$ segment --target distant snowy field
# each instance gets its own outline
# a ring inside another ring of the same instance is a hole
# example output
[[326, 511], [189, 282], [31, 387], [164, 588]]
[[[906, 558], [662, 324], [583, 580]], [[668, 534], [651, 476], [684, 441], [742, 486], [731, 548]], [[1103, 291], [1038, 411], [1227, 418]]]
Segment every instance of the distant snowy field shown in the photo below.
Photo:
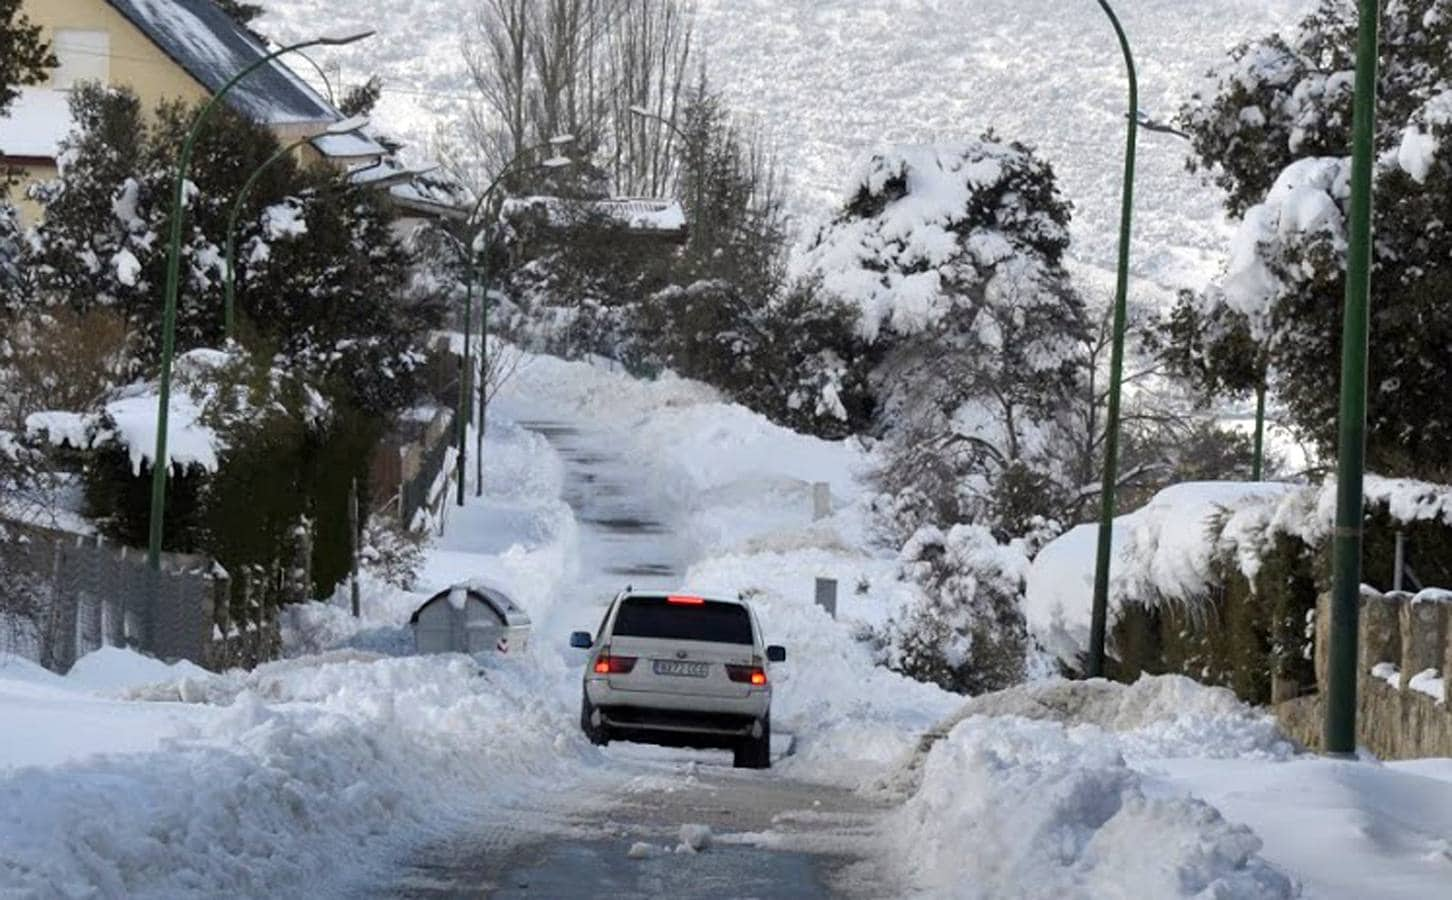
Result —
[[[883, 144], [974, 138], [986, 129], [1035, 146], [1056, 167], [1064, 194], [1075, 203], [1074, 257], [1093, 283], [1106, 290], [1117, 243], [1126, 84], [1120, 51], [1107, 18], [1092, 0], [698, 0], [698, 41], [716, 84], [740, 113], [756, 118], [781, 149], [801, 223], [809, 231], [836, 207], [857, 159]], [[375, 71], [386, 81], [378, 119], [425, 155], [435, 133], [459, 133], [459, 116], [470, 87], [461, 47], [478, 8], [473, 0], [415, 0], [339, 5], [326, 0], [272, 0], [262, 28], [279, 38], [311, 33], [321, 21], [334, 28], [374, 27], [378, 36], [327, 58], [342, 60], [344, 80], [355, 83]], [[1117, 5], [1138, 60], [1142, 108], [1159, 118], [1169, 118], [1197, 87], [1207, 69], [1238, 41], [1291, 24], [1312, 5], [1309, 0], [1139, 0]], [[1141, 133], [1137, 182], [1135, 270], [1144, 279], [1167, 288], [1201, 284], [1219, 270], [1229, 237], [1218, 190], [1184, 171], [1184, 144], [1172, 135]]]

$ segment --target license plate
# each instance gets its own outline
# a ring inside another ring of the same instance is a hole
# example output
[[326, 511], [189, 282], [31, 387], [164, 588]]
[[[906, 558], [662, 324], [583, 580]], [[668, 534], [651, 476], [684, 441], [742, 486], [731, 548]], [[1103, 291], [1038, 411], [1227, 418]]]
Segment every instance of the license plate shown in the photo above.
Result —
[[656, 675], [695, 677], [700, 678], [708, 677], [709, 664], [702, 662], [693, 662], [666, 660], [655, 660], [653, 664], [653, 670]]

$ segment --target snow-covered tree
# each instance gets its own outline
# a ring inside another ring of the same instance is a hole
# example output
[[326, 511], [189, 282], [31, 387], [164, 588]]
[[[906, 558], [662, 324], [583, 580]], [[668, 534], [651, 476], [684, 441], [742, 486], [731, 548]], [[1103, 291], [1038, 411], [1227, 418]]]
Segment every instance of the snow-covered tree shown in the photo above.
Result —
[[[1210, 383], [1234, 388], [1260, 365], [1298, 434], [1329, 456], [1335, 449], [1348, 202], [1351, 75], [1355, 36], [1354, 4], [1325, 2], [1287, 40], [1276, 36], [1235, 50], [1208, 98], [1199, 98], [1181, 116], [1194, 135], [1198, 163], [1214, 171], [1229, 193], [1227, 207], [1243, 216], [1224, 279], [1207, 296], [1185, 299], [1175, 314], [1182, 331], [1172, 346]], [[1444, 301], [1452, 287], [1452, 239], [1445, 225], [1452, 213], [1452, 43], [1445, 38], [1452, 23], [1452, 4], [1444, 0], [1411, 0], [1387, 4], [1375, 184], [1377, 212], [1372, 299], [1368, 463], [1386, 473], [1442, 478], [1450, 471], [1444, 450], [1452, 436], [1452, 408], [1444, 378], [1446, 348], [1452, 340], [1452, 311]]]
[[[1211, 84], [1181, 109], [1179, 119], [1193, 139], [1192, 170], [1204, 168], [1227, 193], [1227, 208], [1237, 216], [1260, 203], [1285, 168], [1298, 159], [1344, 156], [1350, 144], [1358, 7], [1353, 0], [1320, 0], [1316, 8], [1285, 36], [1279, 33], [1234, 47], [1227, 61], [1210, 73]], [[1452, 72], [1452, 4], [1445, 0], [1381, 0], [1381, 55], [1378, 78], [1378, 151], [1396, 151], [1404, 128], [1425, 104], [1444, 89]]]
[[960, 524], [945, 532], [933, 527], [922, 527], [901, 550], [902, 575], [921, 586], [921, 598], [874, 635], [882, 662], [893, 670], [959, 693], [974, 694], [1001, 689], [1024, 680], [1029, 639], [1021, 605], [1031, 553], [1038, 548], [1024, 539], [1001, 545], [987, 528]]
[[[859, 173], [843, 212], [816, 235], [806, 254], [806, 269], [819, 275], [824, 292], [857, 308], [859, 334], [879, 359], [871, 376], [882, 430], [899, 435], [897, 459], [888, 475], [893, 490], [915, 485], [943, 504], [944, 521], [1014, 522], [1054, 509], [1053, 497], [1072, 481], [1052, 452], [1067, 410], [1083, 392], [1084, 350], [1089, 335], [1085, 311], [1061, 262], [1068, 243], [1069, 204], [1059, 195], [1050, 166], [1021, 144], [1004, 142], [989, 134], [980, 140], [951, 145], [898, 147], [872, 156]], [[997, 489], [1010, 475], [1018, 485], [1036, 484], [1038, 495], [1027, 510]]]

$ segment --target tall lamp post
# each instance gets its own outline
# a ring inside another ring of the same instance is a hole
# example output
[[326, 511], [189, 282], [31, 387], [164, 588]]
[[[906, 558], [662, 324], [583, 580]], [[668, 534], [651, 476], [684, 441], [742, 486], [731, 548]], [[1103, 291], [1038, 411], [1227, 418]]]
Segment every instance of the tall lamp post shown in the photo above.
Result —
[[[248, 198], [263, 174], [273, 165], [303, 145], [315, 139], [316, 135], [298, 139], [280, 148], [255, 169], [238, 194], [230, 211], [226, 227], [224, 282], [224, 311], [225, 335], [228, 341], [235, 340], [235, 249], [238, 220]], [[325, 129], [324, 135], [338, 136], [357, 132], [369, 124], [368, 117], [354, 117], [337, 122]]]
[[212, 95], [197, 115], [181, 147], [175, 183], [168, 242], [168, 258], [164, 300], [162, 347], [156, 439], [152, 467], [152, 484], [149, 529], [148, 564], [153, 571], [159, 571], [165, 509], [165, 496], [168, 473], [167, 433], [171, 380], [172, 359], [175, 348], [175, 324], [180, 278], [180, 251], [183, 218], [185, 214], [187, 175], [197, 137], [222, 98], [247, 76], [287, 53], [315, 46], [343, 46], [366, 38], [375, 32], [366, 31], [336, 37], [326, 36], [292, 44], [271, 52], [242, 70]]
[[1097, 0], [1115, 30], [1126, 65], [1128, 80], [1128, 112], [1130, 119], [1127, 129], [1118, 260], [1118, 274], [1114, 310], [1103, 480], [1101, 494], [1101, 516], [1098, 539], [1087, 675], [1101, 678], [1104, 674], [1108, 595], [1117, 476], [1124, 348], [1127, 313], [1127, 291], [1133, 203], [1134, 167], [1139, 114], [1137, 74], [1131, 49], [1122, 25], [1107, 0]]
[[1358, 632], [1363, 526], [1363, 492], [1367, 388], [1367, 365], [1371, 271], [1372, 182], [1374, 154], [1379, 13], [1378, 0], [1360, 0], [1358, 46], [1354, 101], [1352, 170], [1342, 351], [1336, 527], [1333, 548], [1333, 581], [1330, 614], [1326, 715], [1324, 722], [1324, 743], [1327, 754], [1349, 755], [1355, 752], [1356, 730]]
[[[471, 347], [472, 303], [476, 278], [480, 241], [487, 235], [488, 227], [477, 223], [479, 215], [486, 203], [505, 178], [521, 169], [523, 160], [538, 150], [563, 147], [575, 141], [574, 135], [556, 135], [545, 142], [523, 148], [503, 166], [495, 177], [480, 194], [464, 223], [472, 230], [464, 247], [466, 266], [466, 304], [464, 316], [464, 347], [457, 418], [457, 506], [465, 505], [465, 494], [467, 421], [471, 405], [472, 386]], [[482, 448], [484, 420], [487, 404], [486, 372], [483, 363], [487, 353], [488, 298], [486, 281], [481, 298], [481, 349], [479, 414], [480, 418], [476, 447], [476, 496], [483, 496]], [[556, 155], [545, 160], [541, 165], [547, 168], [559, 168], [572, 164], [568, 158]]]

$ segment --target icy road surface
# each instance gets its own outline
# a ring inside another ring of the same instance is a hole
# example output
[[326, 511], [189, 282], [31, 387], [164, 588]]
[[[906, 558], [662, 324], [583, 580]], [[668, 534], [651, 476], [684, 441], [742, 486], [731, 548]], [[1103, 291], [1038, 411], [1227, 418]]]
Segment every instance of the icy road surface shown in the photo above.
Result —
[[[610, 753], [625, 778], [614, 786], [586, 785], [579, 787], [583, 807], [570, 812], [514, 810], [510, 826], [488, 826], [426, 850], [395, 884], [386, 886], [381, 895], [415, 898], [498, 897], [594, 898], [604, 896], [812, 898], [890, 895], [867, 862], [873, 828], [880, 811], [854, 792], [795, 782], [766, 773], [732, 771], [727, 758], [698, 754], [693, 760], [662, 749], [613, 744]], [[705, 826], [710, 832], [709, 843], [697, 852], [682, 842], [682, 826]], [[558, 808], [560, 797], [545, 802]]]

